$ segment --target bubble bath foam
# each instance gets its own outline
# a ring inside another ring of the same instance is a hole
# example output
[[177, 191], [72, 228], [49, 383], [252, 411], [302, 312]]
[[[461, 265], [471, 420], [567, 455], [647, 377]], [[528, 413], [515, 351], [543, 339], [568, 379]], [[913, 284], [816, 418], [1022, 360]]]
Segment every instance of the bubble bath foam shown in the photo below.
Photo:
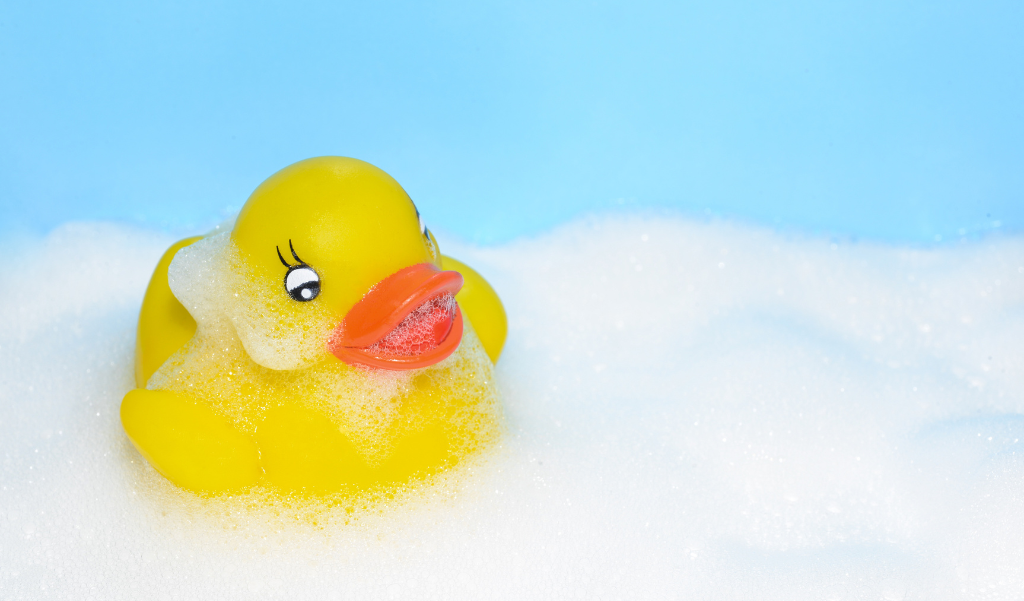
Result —
[[920, 249], [789, 237], [753, 227], [619, 214], [576, 221], [543, 236], [480, 249], [444, 240], [443, 248], [472, 262], [498, 290], [508, 310], [511, 334], [496, 373], [508, 428], [499, 450], [419, 488], [354, 510], [301, 502], [260, 505], [249, 498], [201, 499], [172, 486], [147, 465], [128, 442], [117, 419], [120, 399], [131, 386], [135, 320], [148, 277], [170, 238], [110, 224], [67, 224], [43, 238], [6, 249], [0, 276], [0, 591], [2, 599], [365, 598], [1020, 599], [1024, 586], [1024, 238], [1008, 236]]

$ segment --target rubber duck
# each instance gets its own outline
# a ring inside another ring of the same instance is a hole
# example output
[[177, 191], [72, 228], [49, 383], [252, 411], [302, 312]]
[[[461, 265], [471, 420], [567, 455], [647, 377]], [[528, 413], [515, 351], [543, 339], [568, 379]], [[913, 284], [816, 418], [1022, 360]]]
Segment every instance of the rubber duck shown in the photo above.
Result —
[[385, 172], [365, 162], [345, 157], [319, 157], [298, 162], [272, 175], [253, 192], [230, 227], [173, 244], [160, 259], [144, 296], [137, 329], [136, 386], [122, 400], [120, 417], [127, 436], [149, 464], [177, 486], [206, 496], [262, 489], [300, 495], [347, 494], [389, 490], [449, 469], [500, 439], [501, 409], [494, 383], [493, 366], [500, 356], [507, 330], [506, 314], [494, 289], [473, 269], [443, 254], [406, 191]]

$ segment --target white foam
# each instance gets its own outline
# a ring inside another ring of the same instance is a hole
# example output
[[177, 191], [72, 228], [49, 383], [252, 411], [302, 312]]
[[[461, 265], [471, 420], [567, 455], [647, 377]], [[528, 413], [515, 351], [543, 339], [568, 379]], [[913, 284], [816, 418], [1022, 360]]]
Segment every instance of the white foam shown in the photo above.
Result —
[[[794, 239], [747, 227], [621, 216], [574, 223], [540, 238], [484, 250], [442, 243], [442, 249], [479, 269], [503, 296], [510, 319], [510, 338], [497, 372], [511, 429], [499, 454], [470, 478], [428, 490], [410, 505], [384, 508], [349, 525], [232, 509], [217, 514], [155, 477], [123, 436], [117, 414], [121, 396], [131, 386], [135, 317], [151, 269], [171, 239], [110, 225], [67, 225], [35, 244], [7, 250], [0, 271], [0, 587], [1, 598], [234, 598], [331, 599], [403, 598], [1018, 599], [1024, 591], [1024, 238], [1002, 238], [928, 251]], [[46, 275], [36, 286], [23, 286], [25, 270]]]
[[225, 229], [220, 233], [206, 237], [182, 249], [175, 255], [168, 268], [168, 280], [172, 291], [196, 320], [198, 328], [206, 338], [218, 341], [232, 340], [237, 336], [249, 357], [262, 366], [279, 370], [293, 370], [311, 365], [325, 354], [323, 341], [331, 328], [330, 317], [325, 310], [306, 307], [307, 323], [295, 324], [281, 317], [288, 313], [283, 305], [294, 302], [280, 295], [269, 294], [265, 288], [251, 283], [258, 280], [251, 275], [251, 268], [240, 258], [238, 248], [230, 241], [230, 230]]
[[453, 295], [449, 293], [444, 293], [428, 300], [408, 314], [399, 325], [380, 340], [369, 347], [371, 353], [389, 355], [408, 356], [435, 348], [449, 333], [456, 305]]

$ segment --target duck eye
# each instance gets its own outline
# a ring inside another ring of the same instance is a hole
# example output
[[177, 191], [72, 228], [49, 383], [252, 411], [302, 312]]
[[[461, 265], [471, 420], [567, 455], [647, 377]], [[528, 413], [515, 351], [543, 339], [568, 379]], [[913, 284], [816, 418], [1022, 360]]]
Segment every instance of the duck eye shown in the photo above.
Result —
[[427, 236], [427, 229], [424, 222], [423, 218], [414, 202], [413, 205], [415, 211], [418, 221], [419, 228], [422, 235]]
[[295, 300], [301, 302], [305, 302], [310, 301], [317, 297], [320, 291], [320, 279], [317, 273], [311, 267], [304, 265], [298, 265], [290, 268], [285, 278], [285, 288], [289, 295]]

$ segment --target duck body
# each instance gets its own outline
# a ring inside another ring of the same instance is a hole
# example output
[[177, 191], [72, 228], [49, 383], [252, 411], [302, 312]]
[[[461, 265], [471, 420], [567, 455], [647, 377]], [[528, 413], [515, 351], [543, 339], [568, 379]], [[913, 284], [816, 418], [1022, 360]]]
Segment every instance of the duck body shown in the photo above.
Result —
[[155, 270], [140, 313], [136, 354], [136, 388], [124, 396], [121, 421], [131, 441], [152, 466], [178, 486], [202, 494], [244, 491], [255, 486], [296, 494], [347, 494], [390, 489], [449, 468], [493, 444], [500, 436], [501, 410], [493, 380], [493, 367], [504, 341], [507, 321], [499, 299], [487, 282], [466, 265], [443, 256], [405, 191], [384, 172], [359, 160], [325, 156], [297, 163], [272, 176], [253, 193], [230, 230], [182, 241], [168, 249]]

